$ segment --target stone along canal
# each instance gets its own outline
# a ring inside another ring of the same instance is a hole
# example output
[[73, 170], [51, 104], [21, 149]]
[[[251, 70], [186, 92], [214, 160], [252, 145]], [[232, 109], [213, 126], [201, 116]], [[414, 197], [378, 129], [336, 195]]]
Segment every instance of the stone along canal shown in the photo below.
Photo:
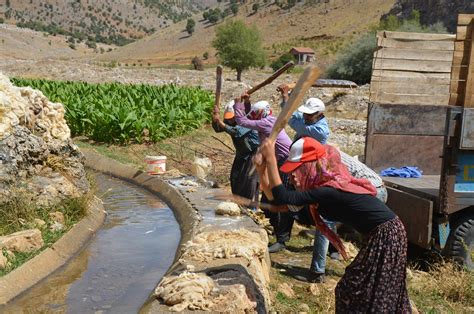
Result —
[[103, 226], [85, 249], [66, 265], [42, 282], [31, 289], [0, 311], [5, 313], [32, 312], [102, 313], [106, 312], [121, 313], [136, 313], [172, 263], [180, 238], [179, 226], [170, 208], [153, 194], [120, 180], [100, 174], [95, 174], [98, 190], [97, 194], [103, 201], [108, 215]]

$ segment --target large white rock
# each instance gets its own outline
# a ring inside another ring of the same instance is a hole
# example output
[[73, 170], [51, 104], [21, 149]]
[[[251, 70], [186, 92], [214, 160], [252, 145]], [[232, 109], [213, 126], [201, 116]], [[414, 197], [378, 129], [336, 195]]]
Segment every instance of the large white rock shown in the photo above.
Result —
[[43, 247], [44, 243], [41, 233], [40, 229], [31, 229], [18, 232], [5, 236], [0, 237], [0, 249], [6, 248], [8, 250], [15, 252], [30, 252], [39, 249]]
[[216, 215], [234, 216], [238, 216], [242, 213], [241, 212], [239, 205], [235, 203], [231, 202], [222, 202], [217, 205], [217, 206], [215, 210]]

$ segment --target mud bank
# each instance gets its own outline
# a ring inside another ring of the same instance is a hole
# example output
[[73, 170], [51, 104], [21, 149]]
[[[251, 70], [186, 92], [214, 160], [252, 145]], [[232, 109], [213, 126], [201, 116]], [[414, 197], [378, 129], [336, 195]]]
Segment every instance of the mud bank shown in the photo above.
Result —
[[101, 201], [96, 197], [91, 203], [89, 208], [88, 215], [78, 223], [60, 239], [50, 247], [17, 269], [6, 275], [0, 278], [0, 313], [3, 307], [8, 302], [50, 275], [59, 268], [65, 264], [79, 252], [88, 242], [102, 225], [105, 218], [105, 212]]
[[[167, 311], [196, 310], [204, 310], [224, 312], [237, 312], [254, 311], [265, 314], [269, 305], [269, 293], [267, 288], [269, 281], [270, 260], [267, 249], [267, 234], [247, 216], [233, 217], [215, 217], [214, 210], [219, 201], [210, 199], [215, 191], [201, 186], [190, 186], [183, 184], [183, 178], [170, 179], [166, 181], [158, 177], [153, 177], [105, 157], [91, 150], [83, 150], [86, 160], [86, 166], [96, 170], [135, 184], [156, 194], [172, 208], [180, 225], [181, 233], [180, 244], [175, 256], [175, 261], [158, 286], [140, 311], [144, 313], [154, 313]], [[156, 277], [157, 282], [161, 279]]]

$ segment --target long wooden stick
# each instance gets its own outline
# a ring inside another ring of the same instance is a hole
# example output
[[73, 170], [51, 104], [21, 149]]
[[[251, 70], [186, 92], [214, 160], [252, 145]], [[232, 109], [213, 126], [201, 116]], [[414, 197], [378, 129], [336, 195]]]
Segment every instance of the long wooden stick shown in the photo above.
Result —
[[221, 92], [222, 88], [222, 71], [223, 69], [221, 65], [218, 65], [216, 69], [216, 85], [215, 100], [213, 113], [220, 113]]
[[258, 90], [274, 81], [278, 77], [289, 69], [294, 66], [294, 62], [293, 61], [289, 61], [289, 62], [275, 72], [269, 77], [265, 80], [259, 84], [253, 87], [249, 90], [247, 92], [248, 96], [252, 94]]
[[[317, 80], [320, 74], [319, 69], [314, 66], [309, 66], [300, 77], [289, 98], [285, 106], [279, 115], [273, 126], [272, 130], [269, 137], [270, 140], [275, 141], [278, 135], [288, 122], [292, 114], [298, 107], [303, 99], [305, 94], [316, 80]], [[261, 154], [257, 151], [254, 161], [258, 163], [261, 162]], [[250, 170], [248, 175], [251, 176], [254, 172], [256, 168], [255, 163]]]
[[273, 127], [269, 137], [270, 140], [274, 141], [277, 137], [281, 130], [285, 127], [289, 120], [292, 114], [298, 107], [301, 103], [303, 99], [305, 94], [320, 75], [319, 69], [314, 66], [309, 66], [304, 72], [299, 79], [290, 96], [285, 106], [280, 113]]

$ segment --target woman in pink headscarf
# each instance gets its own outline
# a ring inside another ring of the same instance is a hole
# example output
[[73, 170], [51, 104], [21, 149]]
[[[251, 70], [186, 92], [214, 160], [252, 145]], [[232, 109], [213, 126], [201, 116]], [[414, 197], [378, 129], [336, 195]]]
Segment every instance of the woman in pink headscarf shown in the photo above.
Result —
[[354, 260], [347, 268], [336, 289], [336, 313], [354, 312], [358, 313], [381, 312], [411, 313], [406, 284], [406, 260], [407, 240], [405, 230], [399, 218], [382, 202], [375, 197], [376, 191], [369, 181], [352, 177], [340, 161], [337, 150], [329, 146], [325, 147], [312, 138], [304, 137], [295, 142], [291, 147], [288, 159], [279, 170], [288, 173], [298, 191], [289, 191], [281, 183], [274, 152], [274, 143], [266, 141], [261, 145], [262, 163], [257, 168], [260, 178], [261, 186], [269, 199], [276, 205], [286, 204], [299, 206], [308, 205], [317, 226], [337, 248], [344, 257], [346, 256], [341, 240], [325, 224], [320, 216], [332, 221], [338, 221], [351, 226], [360, 233], [368, 235], [368, 243], [359, 253]]

